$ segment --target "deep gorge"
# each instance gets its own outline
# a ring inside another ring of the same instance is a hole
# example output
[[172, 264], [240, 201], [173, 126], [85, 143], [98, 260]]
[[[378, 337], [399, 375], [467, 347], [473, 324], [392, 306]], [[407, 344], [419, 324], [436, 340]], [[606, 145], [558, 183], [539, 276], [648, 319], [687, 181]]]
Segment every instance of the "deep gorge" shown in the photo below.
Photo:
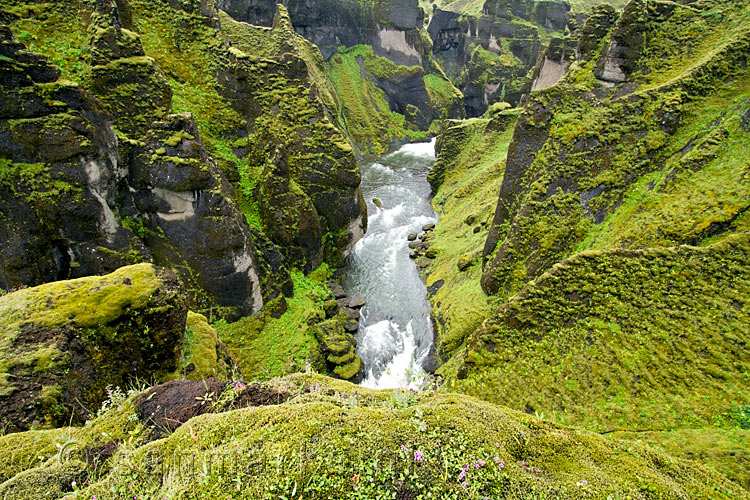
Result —
[[750, 69], [750, 7], [745, 0], [396, 0], [104, 0], [2, 1], [0, 10], [0, 497], [6, 499], [414, 499], [750, 498]]

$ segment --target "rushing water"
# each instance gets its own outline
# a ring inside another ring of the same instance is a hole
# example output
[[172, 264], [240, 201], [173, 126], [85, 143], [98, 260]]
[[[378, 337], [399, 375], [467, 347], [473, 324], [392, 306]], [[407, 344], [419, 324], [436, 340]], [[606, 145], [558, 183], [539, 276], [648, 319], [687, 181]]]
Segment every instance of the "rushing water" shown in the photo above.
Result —
[[[366, 305], [361, 311], [360, 326], [357, 336], [357, 353], [363, 361], [365, 377], [361, 385], [378, 388], [391, 388], [417, 386], [425, 375], [421, 365], [429, 355], [433, 338], [425, 286], [419, 277], [415, 263], [409, 257], [407, 234], [414, 232], [419, 234], [423, 225], [437, 220], [430, 203], [430, 187], [426, 180], [426, 174], [435, 161], [434, 141], [429, 143], [408, 144], [392, 153], [361, 165], [363, 193], [367, 201], [369, 217], [367, 234], [355, 246], [350, 257], [350, 265], [342, 284], [350, 297], [359, 296], [365, 297]], [[381, 207], [374, 205], [373, 198], [381, 200]]]

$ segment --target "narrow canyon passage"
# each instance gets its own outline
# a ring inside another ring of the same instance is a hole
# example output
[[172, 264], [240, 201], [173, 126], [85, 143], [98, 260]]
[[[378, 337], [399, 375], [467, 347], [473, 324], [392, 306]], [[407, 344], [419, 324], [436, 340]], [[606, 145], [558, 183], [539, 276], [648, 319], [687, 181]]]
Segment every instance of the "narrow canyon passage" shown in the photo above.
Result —
[[350, 255], [349, 268], [342, 284], [349, 296], [363, 296], [367, 305], [361, 310], [360, 327], [357, 336], [357, 353], [362, 359], [365, 377], [361, 385], [376, 388], [395, 388], [419, 385], [424, 376], [422, 365], [429, 355], [433, 337], [430, 319], [430, 305], [426, 298], [426, 289], [419, 277], [415, 263], [410, 259], [407, 237], [410, 233], [420, 233], [423, 225], [436, 222], [436, 215], [430, 204], [430, 188], [425, 176], [435, 161], [433, 142], [407, 144], [392, 153], [361, 164], [362, 189], [367, 202], [369, 217], [368, 233], [357, 244]]

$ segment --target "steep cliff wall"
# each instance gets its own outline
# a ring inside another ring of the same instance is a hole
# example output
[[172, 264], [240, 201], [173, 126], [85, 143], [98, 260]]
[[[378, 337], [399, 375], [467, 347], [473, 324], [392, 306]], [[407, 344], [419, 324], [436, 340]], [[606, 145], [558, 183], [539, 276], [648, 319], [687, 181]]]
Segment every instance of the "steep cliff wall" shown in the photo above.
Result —
[[[423, 13], [416, 0], [409, 0], [396, 2], [386, 1], [362, 2], [358, 0], [288, 0], [281, 3], [288, 9], [292, 24], [298, 33], [320, 48], [325, 60], [329, 60], [341, 46], [370, 45], [376, 55], [386, 57], [398, 65], [419, 66], [429, 51], [429, 43], [424, 40], [421, 33], [424, 24]], [[260, 26], [271, 26], [277, 4], [276, 0], [218, 0], [218, 7], [237, 20]]]
[[[325, 260], [337, 265], [365, 230], [366, 220], [354, 152], [337, 124], [337, 97], [323, 74], [321, 53], [293, 31], [284, 11], [273, 29], [256, 28], [225, 18], [226, 29], [212, 4], [186, 3], [175, 9], [166, 3], [100, 2], [94, 11], [82, 6], [73, 18], [64, 14], [71, 6], [63, 0], [44, 8], [7, 5], [2, 16], [14, 33], [61, 68], [65, 81], [52, 66], [29, 53], [4, 28], [3, 59], [5, 107], [2, 118], [4, 183], [3, 232], [7, 234], [1, 284], [5, 288], [110, 271], [122, 265], [146, 260], [181, 269], [197, 309], [233, 319], [260, 310], [265, 299], [292, 293], [287, 267], [296, 266], [309, 271]], [[281, 163], [287, 164], [284, 184], [276, 183]], [[31, 178], [43, 174], [43, 187]]]
[[515, 105], [520, 101], [526, 75], [536, 62], [544, 40], [549, 37], [548, 32], [561, 34], [568, 28], [570, 5], [565, 2], [513, 0], [489, 0], [484, 3], [481, 15], [462, 14], [434, 8], [428, 29], [433, 45], [433, 54], [440, 61], [463, 94], [467, 117], [480, 116], [495, 101], [505, 101]]

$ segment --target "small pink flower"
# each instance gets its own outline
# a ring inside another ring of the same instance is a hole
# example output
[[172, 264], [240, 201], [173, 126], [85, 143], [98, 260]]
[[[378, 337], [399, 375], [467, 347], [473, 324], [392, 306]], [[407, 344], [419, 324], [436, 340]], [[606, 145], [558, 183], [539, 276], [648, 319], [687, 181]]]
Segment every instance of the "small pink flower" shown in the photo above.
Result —
[[414, 460], [418, 462], [423, 462], [424, 458], [422, 452], [420, 451], [415, 451], [414, 454]]
[[465, 482], [462, 482], [462, 486], [463, 488], [467, 488], [468, 486], [469, 485]]

